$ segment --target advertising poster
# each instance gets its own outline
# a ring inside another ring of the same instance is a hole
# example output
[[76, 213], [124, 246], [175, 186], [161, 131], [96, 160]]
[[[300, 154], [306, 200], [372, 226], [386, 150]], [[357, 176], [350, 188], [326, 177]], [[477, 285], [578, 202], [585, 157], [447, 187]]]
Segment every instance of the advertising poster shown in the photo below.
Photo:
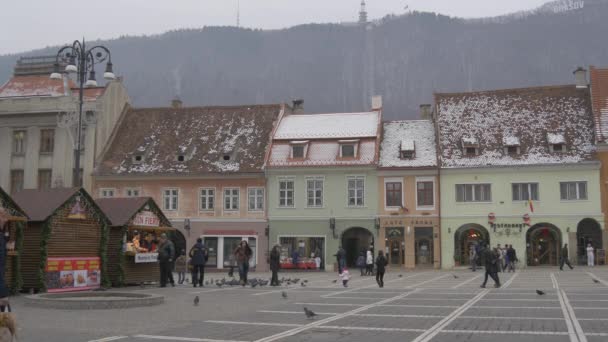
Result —
[[47, 259], [46, 272], [46, 282], [48, 293], [59, 292], [63, 292], [89, 290], [99, 288], [101, 275], [100, 270], [100, 257], [88, 257], [56, 258], [50, 257]]

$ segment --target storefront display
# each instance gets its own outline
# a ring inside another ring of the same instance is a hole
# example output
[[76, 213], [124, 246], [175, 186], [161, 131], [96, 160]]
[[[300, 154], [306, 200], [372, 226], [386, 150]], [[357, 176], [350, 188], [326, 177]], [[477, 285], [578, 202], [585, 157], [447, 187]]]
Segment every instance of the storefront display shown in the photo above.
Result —
[[[108, 268], [109, 276], [114, 286], [119, 286], [152, 282], [158, 282], [160, 273], [158, 258], [159, 237], [163, 233], [169, 233], [175, 230], [169, 221], [158, 207], [152, 198], [144, 197], [137, 198], [105, 198], [95, 200], [99, 206], [111, 221], [109, 244], [109, 255], [110, 267]], [[176, 248], [176, 254], [180, 252]]]
[[58, 292], [63, 292], [95, 289], [100, 287], [101, 274], [100, 267], [100, 257], [89, 257], [87, 258], [47, 258], [46, 275], [45, 280], [48, 293]]
[[236, 262], [234, 252], [239, 245], [243, 240], [248, 242], [248, 244], [252, 251], [252, 255], [249, 262], [250, 270], [254, 270], [257, 265], [258, 257], [258, 241], [257, 236], [211, 236], [203, 235], [201, 237], [209, 253], [209, 259], [207, 260], [206, 267], [212, 268], [225, 269], [236, 266]]
[[325, 237], [279, 237], [279, 243], [281, 247], [281, 252], [280, 265], [281, 269], [290, 270], [323, 270], [325, 251]]

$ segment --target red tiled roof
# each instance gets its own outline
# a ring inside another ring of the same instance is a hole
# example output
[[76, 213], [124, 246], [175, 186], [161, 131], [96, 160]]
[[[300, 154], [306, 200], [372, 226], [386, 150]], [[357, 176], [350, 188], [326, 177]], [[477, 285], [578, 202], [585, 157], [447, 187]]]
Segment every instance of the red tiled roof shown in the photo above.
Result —
[[[28, 76], [14, 76], [2, 86], [0, 88], [0, 98], [17, 97], [27, 97], [44, 96], [55, 97], [69, 95], [70, 91], [65, 85], [63, 79], [57, 80], [52, 79], [47, 75], [32, 75]], [[67, 85], [71, 87], [75, 85], [70, 79]]]
[[[149, 197], [132, 197], [128, 198], [106, 198], [96, 199], [95, 201], [100, 208], [109, 219], [112, 226], [123, 226], [129, 223], [130, 220], [146, 205], [151, 205], [156, 206], [156, 205], [153, 199]], [[154, 213], [161, 216], [159, 218], [163, 226], [170, 226], [169, 220], [165, 217], [160, 210]]]
[[593, 111], [595, 123], [596, 138], [598, 142], [605, 142], [608, 137], [608, 69], [599, 69], [592, 66], [590, 67], [591, 87], [591, 92]]
[[[105, 88], [106, 87], [91, 87], [89, 88], [85, 88], [84, 91], [84, 101], [94, 101], [96, 100], [104, 94]], [[73, 94], [77, 97], [79, 96], [79, 88], [75, 87], [71, 89]]]

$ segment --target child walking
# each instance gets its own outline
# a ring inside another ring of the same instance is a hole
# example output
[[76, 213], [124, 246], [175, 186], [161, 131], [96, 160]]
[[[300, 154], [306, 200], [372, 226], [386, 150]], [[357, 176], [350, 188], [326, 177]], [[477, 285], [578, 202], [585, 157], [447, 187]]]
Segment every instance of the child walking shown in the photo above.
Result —
[[380, 288], [383, 288], [384, 284], [383, 280], [385, 272], [385, 268], [388, 263], [387, 259], [384, 257], [384, 253], [381, 249], [378, 253], [378, 256], [376, 260], [377, 271], [376, 276], [376, 280]]
[[342, 273], [339, 276], [342, 280], [343, 285], [345, 288], [349, 286], [347, 285], [350, 278], [350, 275], [348, 269], [344, 268]]

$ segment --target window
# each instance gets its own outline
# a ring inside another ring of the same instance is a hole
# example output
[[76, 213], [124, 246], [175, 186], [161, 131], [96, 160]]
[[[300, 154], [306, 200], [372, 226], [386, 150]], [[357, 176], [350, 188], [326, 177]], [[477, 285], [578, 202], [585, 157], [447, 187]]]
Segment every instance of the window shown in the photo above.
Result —
[[354, 158], [355, 156], [355, 145], [353, 144], [341, 144], [340, 147], [340, 157], [345, 158]]
[[515, 155], [519, 154], [519, 146], [509, 146], [505, 148], [508, 155]]
[[112, 188], [104, 188], [100, 189], [100, 197], [103, 198], [110, 198], [115, 197], [116, 190]]
[[348, 188], [348, 206], [364, 206], [365, 202], [364, 200], [365, 194], [365, 176], [347, 176]]
[[388, 182], [385, 184], [386, 192], [386, 207], [402, 207], [403, 203], [402, 202], [402, 182]]
[[477, 148], [473, 147], [466, 147], [465, 150], [465, 155], [468, 156], [475, 156], [479, 153], [477, 153]]
[[305, 146], [303, 145], [293, 145], [291, 146], [292, 152], [292, 158], [297, 159], [303, 159], [305, 155]]
[[280, 179], [279, 182], [279, 207], [294, 207], [294, 179]]
[[264, 209], [264, 188], [251, 188], [249, 189], [248, 190], [248, 210], [251, 211], [263, 211]]
[[539, 197], [538, 194], [538, 183], [513, 183], [512, 186], [512, 197], [513, 201], [526, 201], [530, 200], [537, 201]]
[[133, 164], [141, 164], [143, 161], [143, 155], [136, 155], [132, 157], [132, 160]]
[[563, 144], [555, 144], [553, 145], [552, 146], [552, 151], [555, 152], [565, 152], [565, 148]]
[[324, 182], [323, 178], [309, 178], [306, 180], [307, 188], [307, 207], [323, 207], [323, 182]]
[[401, 155], [400, 158], [403, 159], [414, 159], [414, 151], [401, 151]]
[[179, 162], [184, 162], [186, 158], [185, 157], [184, 155], [177, 155], [176, 157], [176, 161]]
[[587, 200], [587, 182], [581, 181], [583, 182], [560, 182], [560, 192], [561, 200]]
[[164, 210], [170, 211], [174, 211], [178, 210], [178, 198], [179, 190], [177, 189], [167, 189], [163, 190], [163, 198]]
[[239, 188], [226, 188], [228, 189], [224, 189], [224, 209], [228, 211], [234, 211], [239, 210]]
[[11, 194], [14, 194], [24, 189], [24, 171], [22, 170], [11, 170]]
[[45, 190], [49, 190], [52, 186], [52, 170], [48, 169], [40, 169], [38, 172], [38, 189]]
[[55, 130], [53, 129], [42, 129], [40, 132], [40, 153], [52, 153], [54, 149], [54, 140]]
[[434, 181], [417, 181], [417, 207], [430, 207], [434, 206]]
[[204, 188], [200, 190], [200, 210], [207, 211], [214, 210], [215, 189], [211, 188]]
[[125, 191], [125, 196], [128, 197], [139, 197], [140, 195], [140, 189], [138, 188], [126, 188]]
[[24, 130], [18, 130], [13, 132], [13, 154], [25, 154], [26, 142], [26, 131]]
[[491, 184], [456, 184], [456, 202], [491, 202]]

